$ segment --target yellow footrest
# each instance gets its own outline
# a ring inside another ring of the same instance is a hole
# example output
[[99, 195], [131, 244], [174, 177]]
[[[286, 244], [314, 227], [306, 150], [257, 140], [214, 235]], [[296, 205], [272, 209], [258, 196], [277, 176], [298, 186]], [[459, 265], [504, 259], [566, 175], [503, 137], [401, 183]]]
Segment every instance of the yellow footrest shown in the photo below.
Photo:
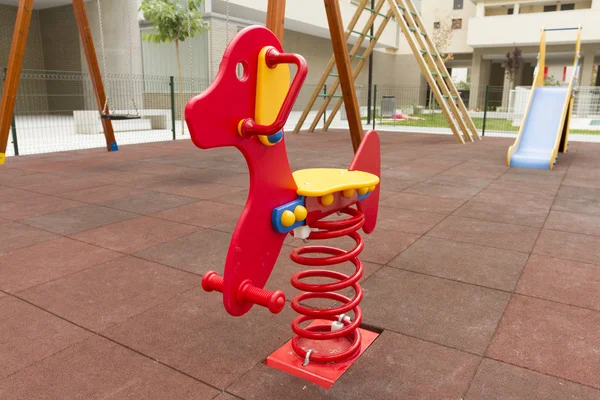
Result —
[[296, 171], [293, 174], [298, 189], [297, 194], [301, 196], [312, 197], [318, 197], [348, 190], [354, 190], [367, 189], [378, 185], [380, 180], [376, 175], [370, 173], [359, 171], [350, 171], [343, 169], [317, 168]]

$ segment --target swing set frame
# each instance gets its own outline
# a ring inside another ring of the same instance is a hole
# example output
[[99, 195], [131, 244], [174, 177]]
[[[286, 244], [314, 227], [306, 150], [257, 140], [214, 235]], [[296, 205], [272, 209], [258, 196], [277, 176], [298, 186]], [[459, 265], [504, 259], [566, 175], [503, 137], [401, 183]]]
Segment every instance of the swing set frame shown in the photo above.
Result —
[[[20, 0], [13, 36], [6, 77], [0, 104], [0, 164], [4, 163], [9, 134], [19, 83], [26, 44], [35, 0]], [[343, 24], [338, 0], [324, 0], [331, 38], [350, 130], [353, 148], [356, 152], [363, 138], [363, 130], [348, 50], [346, 44]], [[105, 91], [97, 56], [92, 37], [87, 14], [83, 0], [72, 0], [74, 10], [80, 36], [87, 62], [97, 105], [100, 115], [110, 111], [105, 109], [107, 95]], [[283, 42], [286, 0], [268, 0], [267, 19], [267, 27]], [[108, 151], [114, 151], [118, 149], [112, 124], [110, 119], [101, 118], [104, 133], [106, 140], [106, 147]]]

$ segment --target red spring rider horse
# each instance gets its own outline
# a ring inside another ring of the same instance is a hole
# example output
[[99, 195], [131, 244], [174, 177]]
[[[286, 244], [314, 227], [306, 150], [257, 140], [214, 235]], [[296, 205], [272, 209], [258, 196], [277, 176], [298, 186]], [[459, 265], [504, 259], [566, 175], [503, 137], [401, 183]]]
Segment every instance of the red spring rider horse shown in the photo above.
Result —
[[[272, 271], [287, 233], [306, 240], [320, 240], [348, 236], [357, 244], [350, 252], [332, 247], [311, 245], [292, 250], [291, 259], [296, 263], [307, 266], [328, 266], [349, 262], [355, 266], [355, 272], [350, 276], [326, 269], [308, 270], [297, 273], [291, 279], [292, 285], [303, 292], [292, 300], [291, 307], [301, 315], [291, 323], [295, 336], [288, 344], [294, 353], [280, 349], [284, 360], [275, 353], [268, 359], [268, 364], [306, 378], [328, 388], [374, 339], [373, 333], [359, 329], [362, 317], [359, 305], [363, 296], [359, 281], [365, 269], [358, 257], [365, 245], [357, 230], [369, 233], [374, 230], [378, 213], [380, 170], [380, 146], [377, 132], [371, 131], [366, 134], [349, 169], [308, 169], [292, 173], [287, 156], [283, 128], [307, 75], [307, 63], [300, 55], [284, 53], [280, 42], [272, 32], [262, 27], [250, 27], [241, 31], [228, 46], [214, 82], [207, 90], [190, 101], [185, 111], [186, 119], [194, 145], [204, 149], [233, 145], [240, 150], [246, 159], [250, 174], [250, 188], [247, 203], [233, 234], [222, 278], [212, 271], [204, 275], [202, 285], [205, 290], [222, 292], [225, 309], [233, 316], [242, 316], [256, 303], [278, 314], [286, 304], [283, 291], [270, 292], [263, 289]], [[301, 303], [309, 299], [329, 299], [341, 305], [334, 308], [318, 309], [305, 306]], [[327, 277], [334, 283], [308, 284], [306, 278]], [[333, 213], [345, 214], [349, 218], [338, 220], [323, 220]], [[354, 291], [353, 299], [335, 292], [351, 287]], [[297, 70], [291, 86], [289, 64], [296, 64]]]

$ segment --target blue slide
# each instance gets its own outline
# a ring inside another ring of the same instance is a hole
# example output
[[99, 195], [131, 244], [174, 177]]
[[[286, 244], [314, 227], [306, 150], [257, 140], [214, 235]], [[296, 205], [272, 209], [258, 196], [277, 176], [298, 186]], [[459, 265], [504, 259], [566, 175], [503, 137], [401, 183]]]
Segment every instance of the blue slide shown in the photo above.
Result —
[[519, 167], [551, 169], [555, 161], [557, 144], [560, 140], [566, 122], [564, 111], [570, 100], [570, 87], [536, 87], [534, 91], [530, 107], [525, 117], [520, 143], [516, 143], [517, 148], [510, 158], [510, 166]]

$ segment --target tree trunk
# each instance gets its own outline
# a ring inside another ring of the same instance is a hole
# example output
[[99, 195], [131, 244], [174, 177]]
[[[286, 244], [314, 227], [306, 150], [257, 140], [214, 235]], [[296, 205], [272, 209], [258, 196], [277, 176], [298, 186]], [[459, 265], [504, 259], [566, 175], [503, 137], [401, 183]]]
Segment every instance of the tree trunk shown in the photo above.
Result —
[[182, 129], [181, 132], [182, 136], [185, 135], [185, 125], [184, 108], [183, 85], [182, 72], [180, 56], [179, 44], [179, 40], [175, 41], [176, 49], [176, 55], [178, 67], [179, 89], [180, 87], [179, 94], [179, 103], [181, 115], [181, 125]]

